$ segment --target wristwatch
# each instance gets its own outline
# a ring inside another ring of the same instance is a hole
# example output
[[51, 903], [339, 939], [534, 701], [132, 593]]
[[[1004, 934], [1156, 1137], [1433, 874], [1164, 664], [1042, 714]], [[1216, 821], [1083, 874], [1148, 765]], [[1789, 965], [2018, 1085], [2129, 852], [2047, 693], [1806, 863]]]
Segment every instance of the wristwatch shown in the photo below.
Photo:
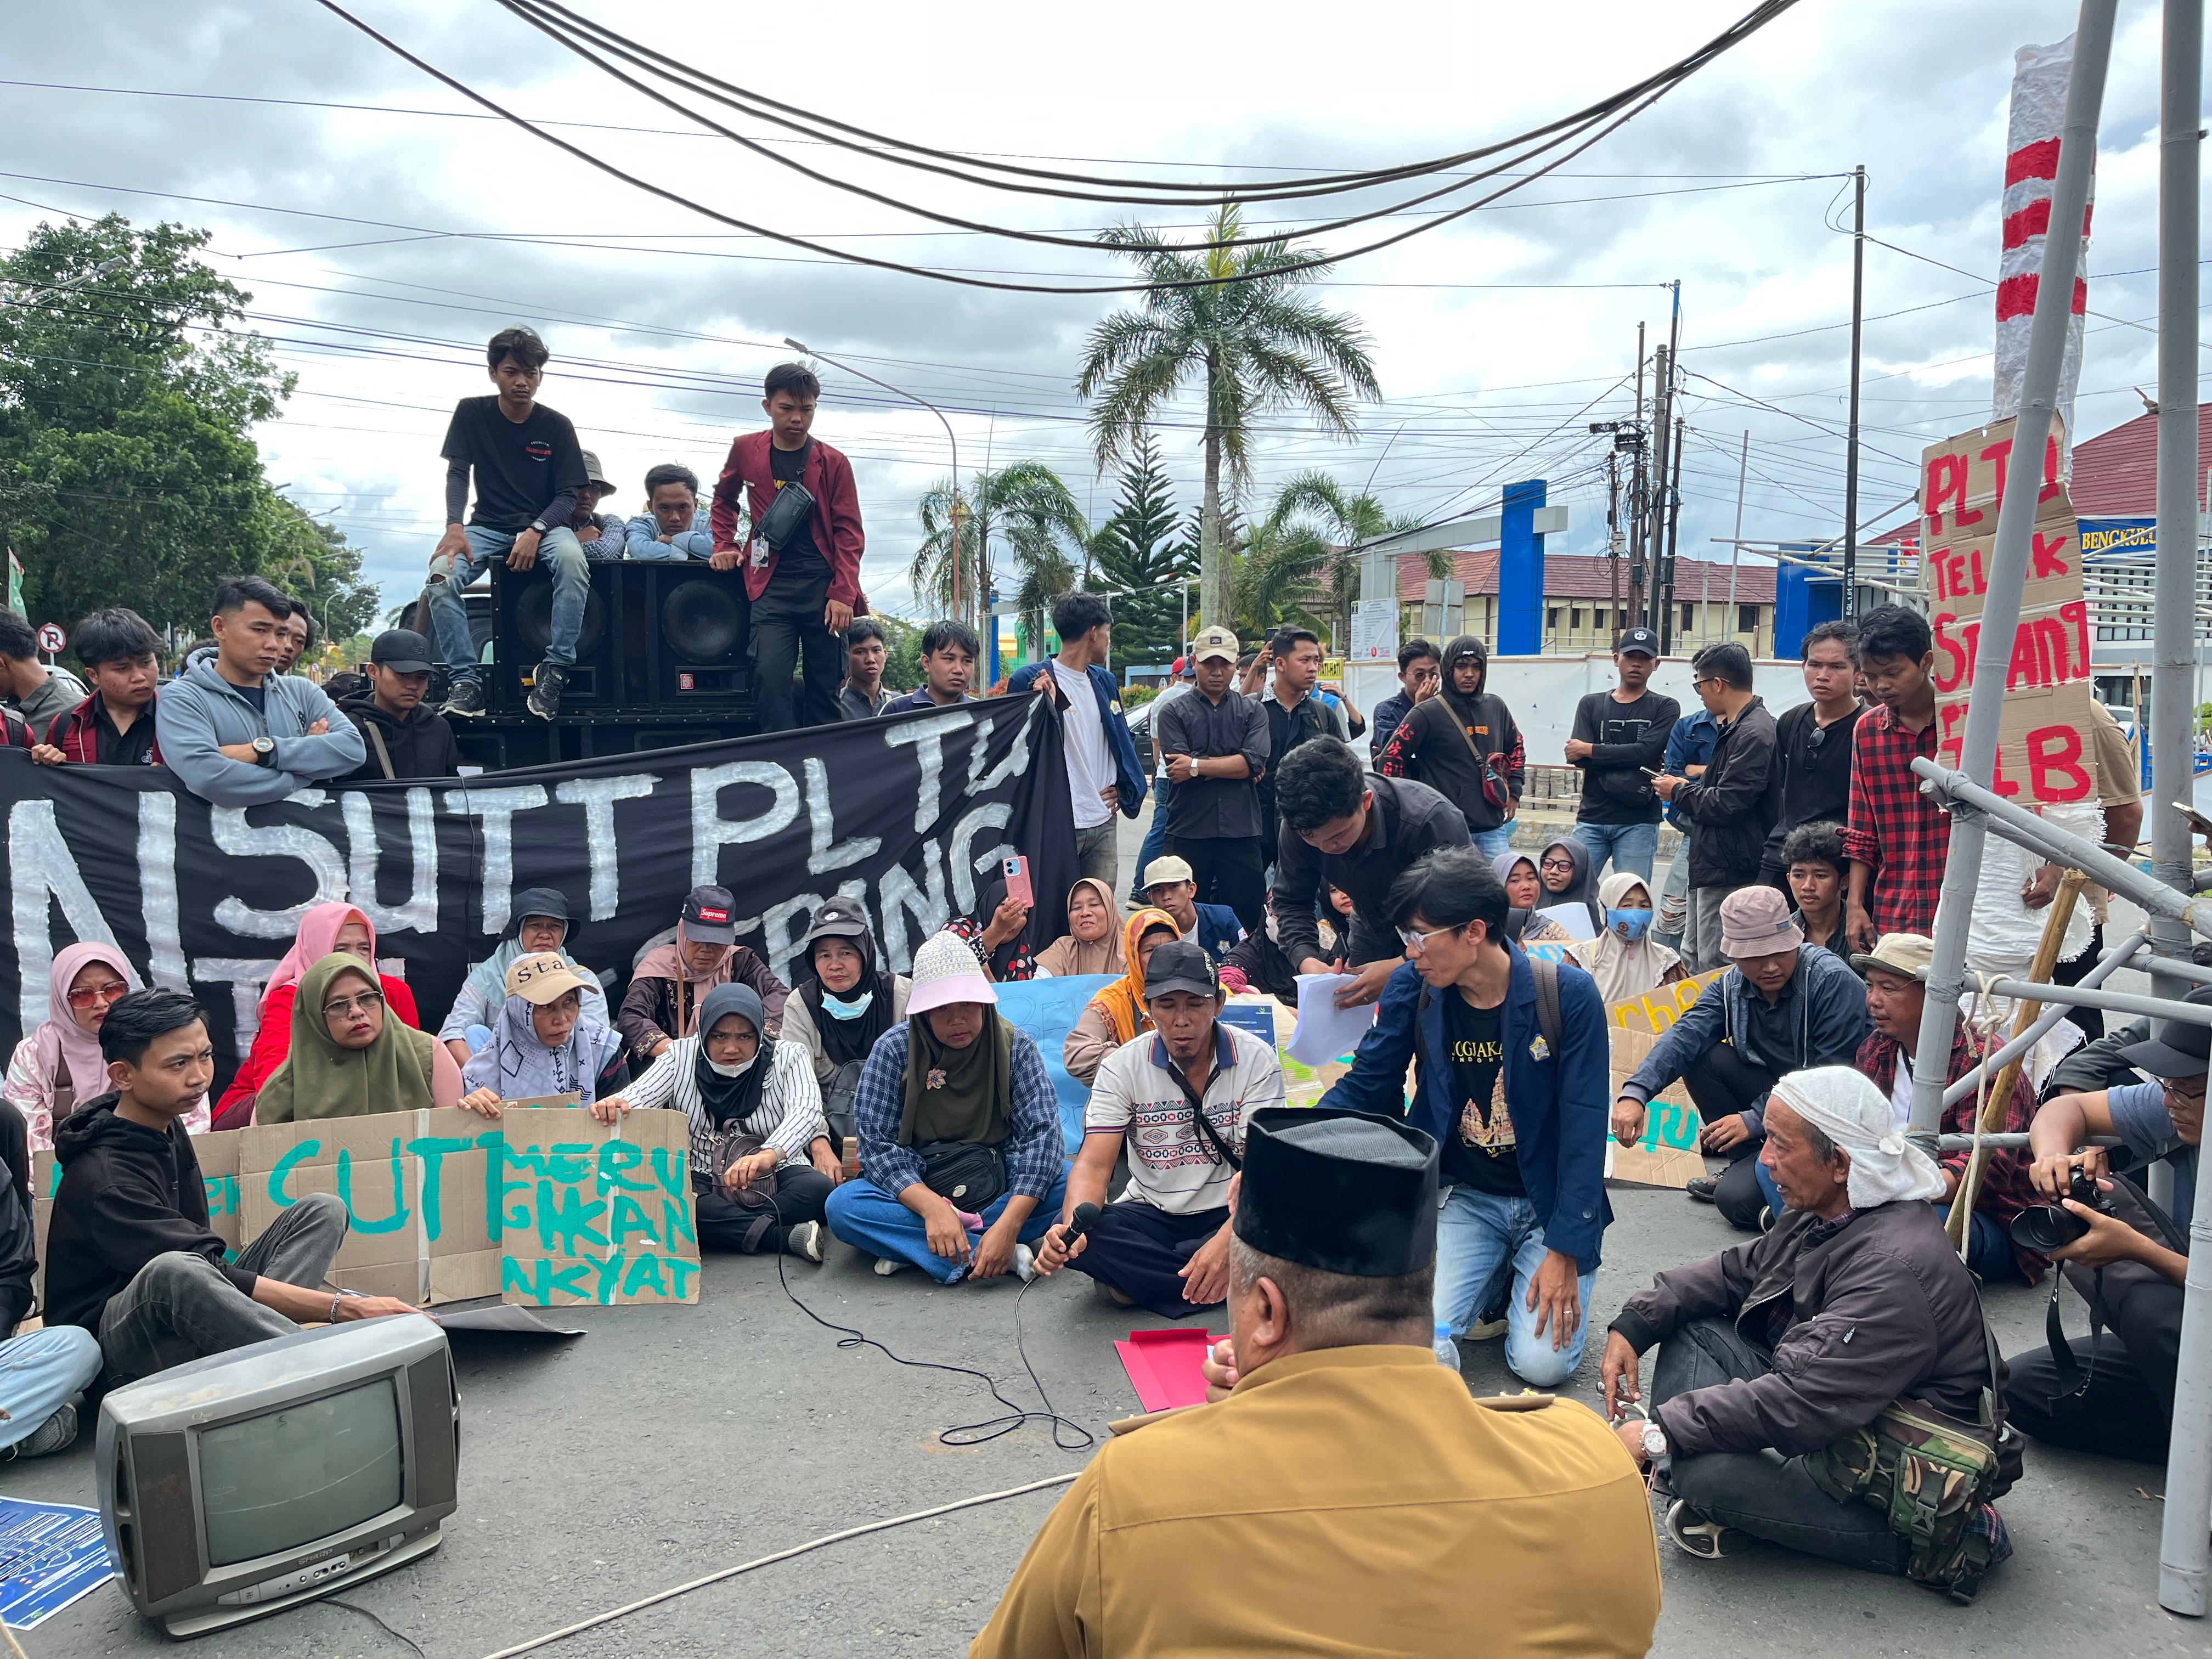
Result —
[[532, 520], [528, 528], [541, 536], [550, 533], [550, 526], [541, 520]]
[[251, 745], [255, 753], [257, 764], [266, 766], [272, 763], [275, 745], [272, 738], [261, 736], [251, 739]]
[[1666, 1436], [1661, 1426], [1656, 1423], [1647, 1421], [1643, 1429], [1642, 1443], [1646, 1458], [1655, 1462], [1667, 1455], [1668, 1443]]

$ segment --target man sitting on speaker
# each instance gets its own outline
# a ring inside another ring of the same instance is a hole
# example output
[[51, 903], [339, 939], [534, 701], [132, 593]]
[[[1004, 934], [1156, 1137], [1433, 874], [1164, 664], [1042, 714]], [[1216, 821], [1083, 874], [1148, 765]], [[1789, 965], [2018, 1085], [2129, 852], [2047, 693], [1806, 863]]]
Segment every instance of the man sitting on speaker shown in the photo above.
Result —
[[[1118, 1306], [1141, 1305], [1158, 1317], [1177, 1320], [1226, 1298], [1231, 1188], [1241, 1163], [1244, 1126], [1253, 1110], [1284, 1103], [1284, 1083], [1273, 1046], [1253, 1034], [1216, 1020], [1224, 1000], [1205, 950], [1181, 939], [1156, 947], [1145, 970], [1145, 1000], [1153, 1029], [1116, 1049], [1100, 1066], [1085, 1111], [1085, 1136], [1068, 1178], [1063, 1224], [1047, 1232], [1036, 1261], [1042, 1274], [1067, 1265], [1096, 1279]], [[1126, 1145], [1132, 1174], [1120, 1200], [1105, 1206], [1109, 1183]]]
[[[498, 389], [495, 395], [460, 400], [441, 453], [447, 461], [447, 530], [434, 553], [428, 602], [441, 653], [452, 679], [443, 713], [451, 717], [476, 717], [484, 713], [482, 669], [461, 592], [490, 564], [503, 561], [510, 572], [527, 572], [544, 554], [552, 573], [553, 592], [546, 654], [534, 672], [526, 707], [541, 720], [553, 718], [574, 660], [590, 590], [587, 558], [570, 524], [580, 492], [589, 482], [574, 429], [569, 420], [535, 401], [549, 351], [534, 330], [515, 326], [494, 336], [487, 348], [489, 376]], [[463, 524], [472, 473], [477, 494], [474, 515]]]
[[648, 512], [629, 518], [624, 528], [624, 556], [635, 561], [666, 562], [709, 559], [713, 550], [713, 538], [708, 515], [699, 504], [697, 477], [690, 469], [678, 463], [662, 463], [650, 469], [644, 477]]
[[[768, 372], [763, 404], [771, 426], [735, 440], [714, 491], [711, 514], [715, 569], [734, 569], [742, 563], [751, 609], [750, 659], [761, 730], [769, 732], [838, 720], [837, 692], [846, 670], [844, 636], [860, 596], [859, 572], [865, 539], [850, 464], [842, 453], [810, 437], [821, 384], [804, 364], [787, 362]], [[737, 541], [740, 489], [745, 494], [751, 532], [744, 547]], [[803, 656], [804, 690], [795, 706], [791, 684]], [[802, 493], [779, 510], [780, 493], [794, 487]]]
[[925, 685], [886, 704], [881, 712], [888, 714], [974, 701], [969, 691], [980, 652], [980, 643], [974, 630], [963, 623], [941, 619], [929, 623], [921, 639], [921, 665], [925, 676]]
[[839, 707], [844, 720], [868, 719], [883, 713], [894, 700], [894, 694], [883, 688], [882, 680], [889, 651], [882, 624], [871, 616], [856, 618], [846, 633], [848, 666], [846, 678], [839, 694]]

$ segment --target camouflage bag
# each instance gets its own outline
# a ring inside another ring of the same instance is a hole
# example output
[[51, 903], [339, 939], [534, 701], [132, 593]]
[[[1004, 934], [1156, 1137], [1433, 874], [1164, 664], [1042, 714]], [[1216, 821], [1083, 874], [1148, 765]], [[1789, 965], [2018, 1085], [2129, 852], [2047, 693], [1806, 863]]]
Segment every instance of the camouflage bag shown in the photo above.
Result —
[[[1838, 1501], [1861, 1501], [1883, 1512], [1892, 1531], [1909, 1543], [1905, 1576], [1962, 1605], [1972, 1601], [1991, 1561], [1991, 1528], [1976, 1525], [1984, 1506], [2008, 1486], [2000, 1444], [2011, 1432], [1996, 1426], [1992, 1389], [1983, 1389], [1979, 1424], [1967, 1424], [1914, 1401], [1903, 1399], [1883, 1410], [1871, 1425], [1846, 1435], [1805, 1459], [1806, 1472], [1822, 1490]], [[1994, 1344], [1984, 1319], [1984, 1343], [1990, 1352], [1992, 1385], [1996, 1372]]]

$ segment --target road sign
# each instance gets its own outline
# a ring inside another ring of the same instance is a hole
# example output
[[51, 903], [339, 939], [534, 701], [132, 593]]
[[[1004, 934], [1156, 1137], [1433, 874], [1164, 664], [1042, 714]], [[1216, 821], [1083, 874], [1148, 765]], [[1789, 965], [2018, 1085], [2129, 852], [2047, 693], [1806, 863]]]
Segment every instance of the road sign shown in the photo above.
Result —
[[51, 655], [58, 654], [64, 649], [67, 641], [65, 631], [58, 623], [49, 623], [40, 627], [37, 636], [40, 647]]

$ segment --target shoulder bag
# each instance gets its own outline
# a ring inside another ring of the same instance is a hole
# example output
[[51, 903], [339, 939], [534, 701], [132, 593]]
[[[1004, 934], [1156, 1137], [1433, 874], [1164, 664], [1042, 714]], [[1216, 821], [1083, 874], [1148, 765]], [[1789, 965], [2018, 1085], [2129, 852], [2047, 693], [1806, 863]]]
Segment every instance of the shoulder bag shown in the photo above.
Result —
[[1447, 704], [1443, 711], [1453, 730], [1465, 745], [1475, 763], [1481, 793], [1486, 802], [1502, 814], [1510, 810], [1512, 802], [1509, 786], [1494, 764], [1503, 759], [1502, 751], [1486, 756], [1477, 747], [1467, 728], [1460, 723], [1455, 713]]

